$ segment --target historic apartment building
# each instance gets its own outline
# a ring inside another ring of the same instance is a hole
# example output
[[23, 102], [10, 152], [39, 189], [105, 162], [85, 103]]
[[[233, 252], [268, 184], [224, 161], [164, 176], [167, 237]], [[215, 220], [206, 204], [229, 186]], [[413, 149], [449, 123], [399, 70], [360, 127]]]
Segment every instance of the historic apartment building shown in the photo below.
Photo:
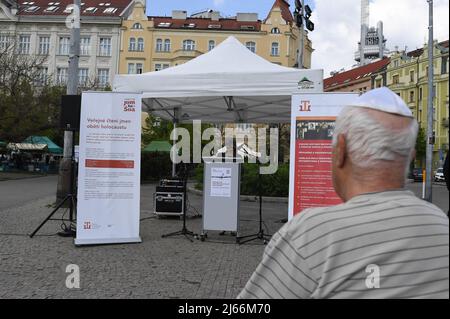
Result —
[[[236, 17], [228, 18], [221, 17], [219, 12], [210, 10], [188, 16], [187, 11], [173, 11], [171, 17], [146, 16], [145, 1], [137, 1], [131, 14], [123, 21], [121, 37], [119, 73], [124, 74], [137, 74], [145, 72], [156, 71], [184, 63], [211, 50], [229, 36], [234, 36], [244, 44], [248, 49], [269, 61], [277, 64], [292, 67], [297, 64], [297, 56], [299, 45], [299, 30], [296, 26], [288, 3], [284, 0], [275, 0], [274, 5], [264, 20], [259, 20], [257, 13], [237, 13]], [[305, 30], [304, 66], [309, 68], [311, 64], [312, 45], [308, 38]]]
[[[427, 115], [428, 109], [427, 105], [428, 97], [428, 47], [427, 45], [422, 48], [409, 52], [397, 52], [391, 56], [391, 62], [388, 66], [386, 72], [387, 86], [406, 101], [414, 114], [419, 124], [423, 129], [427, 130]], [[445, 156], [449, 149], [449, 40], [438, 43], [436, 40], [433, 48], [434, 92], [433, 107], [434, 105], [434, 115], [433, 130], [435, 133], [435, 140], [433, 162], [434, 167], [438, 167], [442, 166]], [[381, 80], [383, 75], [381, 74], [375, 79], [375, 83]]]
[[[14, 43], [18, 54], [48, 56], [41, 68], [41, 81], [50, 81], [54, 84], [65, 84], [67, 80], [70, 43], [70, 30], [66, 25], [66, 19], [73, 11], [73, 0], [62, 0], [56, 1], [44, 0], [24, 1], [0, 0], [0, 49]], [[97, 86], [102, 87], [109, 85], [118, 69], [119, 63], [120, 33], [122, 26], [122, 21], [131, 12], [134, 4], [133, 0], [109, 0], [104, 2], [91, 0], [83, 0], [81, 8], [81, 39], [79, 67], [79, 79], [81, 87]]]

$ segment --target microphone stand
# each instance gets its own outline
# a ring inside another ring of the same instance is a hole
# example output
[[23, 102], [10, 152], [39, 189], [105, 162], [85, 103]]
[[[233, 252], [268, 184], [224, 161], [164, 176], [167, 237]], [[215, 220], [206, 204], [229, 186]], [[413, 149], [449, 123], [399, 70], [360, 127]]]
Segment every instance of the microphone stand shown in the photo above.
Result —
[[[262, 183], [260, 170], [261, 164], [258, 158], [257, 157], [258, 167], [258, 183], [259, 205], [259, 229], [257, 233], [249, 235], [238, 237], [237, 236], [236, 240], [238, 244], [243, 244], [251, 241], [258, 240], [262, 240], [263, 244], [267, 244], [268, 240], [270, 240], [270, 239], [272, 235], [267, 234], [265, 233], [263, 228], [262, 209], [262, 189], [261, 187]], [[241, 239], [245, 239], [242, 242]]]

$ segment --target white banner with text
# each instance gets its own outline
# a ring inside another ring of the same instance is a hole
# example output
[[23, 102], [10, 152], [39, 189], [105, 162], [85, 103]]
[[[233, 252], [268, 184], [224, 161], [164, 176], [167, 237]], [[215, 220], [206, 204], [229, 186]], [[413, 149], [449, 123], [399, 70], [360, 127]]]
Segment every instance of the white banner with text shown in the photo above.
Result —
[[75, 244], [80, 245], [141, 242], [139, 235], [140, 201], [140, 160], [141, 138], [141, 95], [132, 93], [92, 92], [83, 92], [82, 97], [79, 144], [78, 194], [77, 215], [77, 230]]

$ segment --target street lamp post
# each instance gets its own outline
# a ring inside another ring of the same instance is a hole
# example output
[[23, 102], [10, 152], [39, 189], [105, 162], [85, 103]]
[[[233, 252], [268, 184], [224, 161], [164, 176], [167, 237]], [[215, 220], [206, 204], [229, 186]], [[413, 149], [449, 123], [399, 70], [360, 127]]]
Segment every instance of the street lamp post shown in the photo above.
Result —
[[[68, 17], [66, 21], [66, 26], [71, 29], [69, 63], [67, 87], [67, 95], [77, 95], [78, 87], [78, 74], [79, 66], [80, 44], [80, 19], [81, 9], [80, 0], [74, 0], [72, 13]], [[57, 191], [57, 200], [58, 202], [66, 197], [70, 192], [71, 187], [70, 183], [71, 183], [70, 173], [72, 162], [72, 151], [74, 138], [74, 132], [69, 130], [64, 130], [64, 139], [63, 158], [60, 163]]]
[[433, 53], [434, 49], [433, 32], [433, 0], [427, 0], [429, 7], [429, 21], [428, 52], [428, 88], [427, 111], [427, 136], [426, 159], [425, 193], [425, 200], [432, 203], [432, 162], [434, 143], [434, 132], [433, 128], [434, 112], [433, 102], [434, 96], [434, 86]]
[[312, 11], [308, 5], [304, 6], [304, 0], [295, 0], [295, 6], [296, 8], [294, 12], [294, 16], [295, 22], [299, 30], [300, 35], [299, 50], [297, 58], [297, 63], [299, 70], [304, 68], [304, 25], [311, 33], [314, 29], [314, 23], [310, 21], [310, 16], [311, 18]]

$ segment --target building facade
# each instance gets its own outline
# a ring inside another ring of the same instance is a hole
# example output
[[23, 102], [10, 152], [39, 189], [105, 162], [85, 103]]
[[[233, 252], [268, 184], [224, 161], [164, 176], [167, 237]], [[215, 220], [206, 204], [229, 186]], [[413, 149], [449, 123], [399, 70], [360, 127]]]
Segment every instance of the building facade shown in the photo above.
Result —
[[[392, 55], [391, 62], [386, 69], [387, 86], [405, 100], [411, 109], [419, 124], [426, 132], [428, 111], [427, 103], [428, 99], [428, 46], [409, 52], [398, 52]], [[436, 40], [433, 50], [434, 90], [434, 97], [433, 101], [434, 111], [433, 130], [435, 133], [435, 142], [433, 156], [433, 166], [436, 168], [442, 166], [445, 156], [449, 149], [449, 40], [438, 43]]]
[[[331, 77], [324, 79], [324, 92], [356, 92], [362, 94], [369, 90], [373, 87], [374, 80], [373, 75], [382, 72], [386, 69], [389, 64], [390, 58], [384, 58], [384, 59], [351, 69], [351, 70], [339, 72], [333, 72]], [[384, 82], [377, 82], [380, 86], [384, 86]]]
[[[12, 43], [16, 45], [17, 54], [47, 56], [41, 67], [41, 81], [51, 81], [51, 83], [64, 85], [67, 81], [70, 44], [70, 30], [66, 25], [66, 20], [73, 10], [73, 0], [61, 0], [54, 2], [47, 0], [22, 1], [0, 0], [0, 49], [5, 47]], [[81, 32], [79, 70], [80, 87], [104, 87], [109, 86], [118, 70], [119, 62], [120, 34], [123, 20], [133, 10], [134, 0], [108, 0], [108, 2], [102, 2], [91, 0], [83, 0], [81, 8]]]
[[[121, 32], [121, 39], [119, 73], [124, 74], [137, 74], [145, 72], [156, 71], [184, 63], [209, 51], [230, 36], [234, 36], [244, 44], [248, 49], [269, 61], [277, 64], [292, 67], [296, 65], [299, 42], [299, 30], [296, 26], [288, 3], [284, 0], [276, 0], [267, 17], [263, 21], [259, 20], [257, 14], [251, 13], [239, 13], [233, 18], [222, 18], [219, 12], [210, 10], [188, 16], [186, 11], [173, 11], [171, 17], [146, 16], [145, 1], [137, 1], [128, 18], [124, 20]], [[311, 62], [312, 46], [305, 31], [304, 65], [310, 68]]]

